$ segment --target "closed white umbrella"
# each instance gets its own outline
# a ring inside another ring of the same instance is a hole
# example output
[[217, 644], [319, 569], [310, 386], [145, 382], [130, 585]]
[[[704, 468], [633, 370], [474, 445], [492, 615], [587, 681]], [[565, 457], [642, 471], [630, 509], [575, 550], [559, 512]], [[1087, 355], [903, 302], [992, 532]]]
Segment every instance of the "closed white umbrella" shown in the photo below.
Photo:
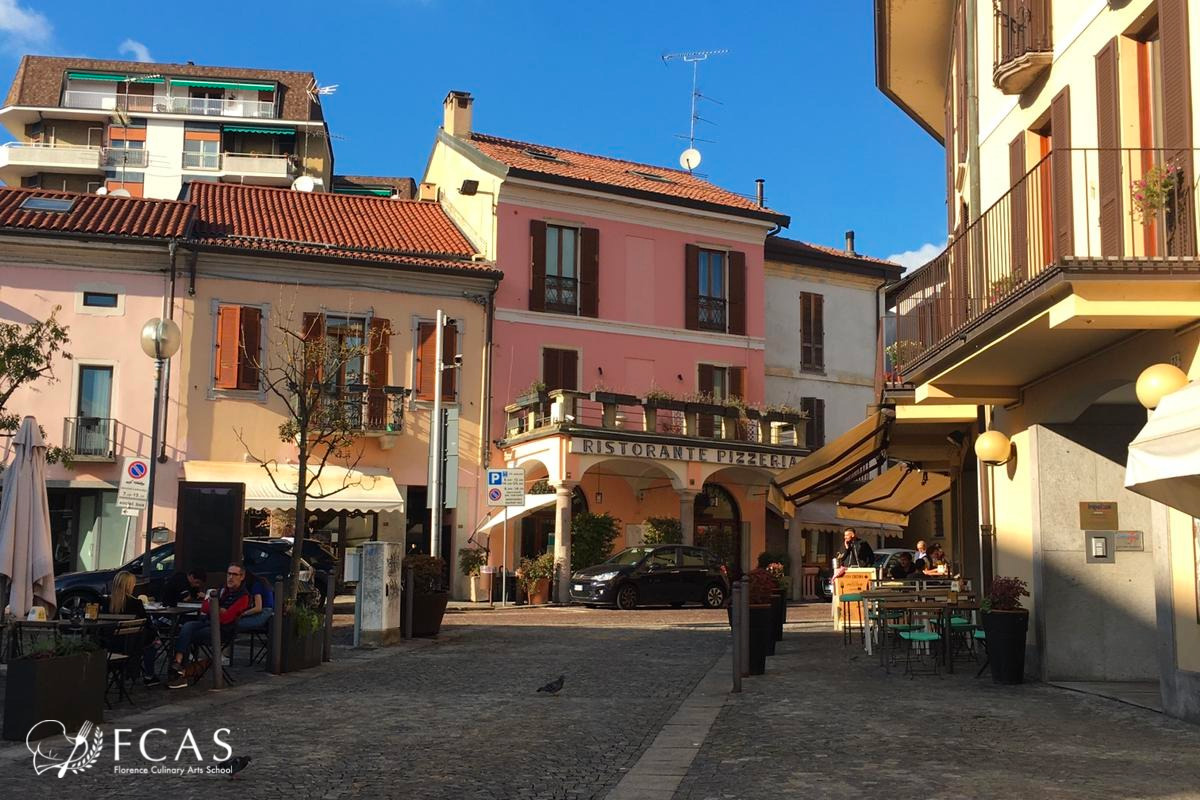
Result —
[[46, 446], [37, 423], [32, 416], [26, 416], [14, 438], [14, 460], [6, 471], [3, 494], [0, 500], [0, 574], [9, 580], [9, 604], [14, 615], [24, 618], [35, 604], [45, 606], [49, 616], [53, 616], [56, 605], [48, 501], [45, 480]]

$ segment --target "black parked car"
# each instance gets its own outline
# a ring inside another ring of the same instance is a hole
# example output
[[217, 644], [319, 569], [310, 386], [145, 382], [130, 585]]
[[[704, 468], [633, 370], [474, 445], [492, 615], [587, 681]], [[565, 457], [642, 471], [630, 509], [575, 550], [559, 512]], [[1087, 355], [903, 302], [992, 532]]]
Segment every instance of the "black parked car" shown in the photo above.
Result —
[[[318, 541], [306, 538], [302, 543], [301, 555], [303, 560], [309, 563], [314, 570], [313, 583], [323, 598], [327, 588], [327, 576], [332, 572], [335, 580], [335, 593], [340, 594], [352, 593], [355, 582], [346, 582], [342, 580], [342, 572], [335, 552], [328, 546]], [[294, 541], [292, 537], [271, 538], [267, 537], [253, 537], [243, 540], [262, 543], [283, 542], [290, 544]]]
[[[91, 602], [102, 602], [109, 596], [113, 578], [121, 570], [132, 572], [137, 579], [135, 592], [159, 599], [166, 582], [174, 573], [174, 543], [170, 542], [151, 549], [151, 571], [148, 577], [142, 574], [144, 560], [141, 555], [120, 568], [68, 573], [56, 577], [55, 588], [59, 608], [66, 610], [74, 609]], [[271, 582], [288, 578], [291, 566], [290, 543], [279, 540], [271, 541], [243, 540], [243, 563], [248, 571]], [[312, 592], [312, 567], [303, 560], [300, 577], [302, 586]], [[210, 584], [223, 584], [224, 576], [211, 576]]]
[[628, 548], [616, 554], [601, 564], [581, 570], [571, 576], [571, 602], [590, 606], [613, 605], [626, 611], [640, 605], [664, 604], [679, 607], [688, 602], [698, 602], [709, 608], [724, 607], [728, 594], [728, 583], [724, 568], [715, 555], [701, 548], [681, 545], [659, 545]]

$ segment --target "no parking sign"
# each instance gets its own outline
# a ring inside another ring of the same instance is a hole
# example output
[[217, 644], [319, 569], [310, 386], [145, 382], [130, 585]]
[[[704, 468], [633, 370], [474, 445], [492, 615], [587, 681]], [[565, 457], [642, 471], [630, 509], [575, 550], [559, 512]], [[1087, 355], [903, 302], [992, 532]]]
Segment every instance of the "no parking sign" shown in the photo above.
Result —
[[146, 509], [148, 496], [149, 464], [147, 459], [132, 457], [128, 457], [124, 460], [117, 500], [117, 506], [124, 508], [142, 510]]
[[510, 506], [521, 506], [525, 504], [525, 477], [523, 469], [487, 469], [487, 503], [489, 507]]

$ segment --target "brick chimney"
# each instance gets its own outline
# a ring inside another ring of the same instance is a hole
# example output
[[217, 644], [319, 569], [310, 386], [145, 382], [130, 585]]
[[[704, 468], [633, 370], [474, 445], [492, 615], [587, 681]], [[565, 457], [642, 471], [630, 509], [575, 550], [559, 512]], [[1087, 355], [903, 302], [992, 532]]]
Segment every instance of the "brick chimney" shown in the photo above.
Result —
[[443, 103], [444, 113], [443, 129], [449, 134], [459, 138], [467, 138], [471, 135], [473, 98], [469, 92], [455, 90], [451, 90], [446, 97]]

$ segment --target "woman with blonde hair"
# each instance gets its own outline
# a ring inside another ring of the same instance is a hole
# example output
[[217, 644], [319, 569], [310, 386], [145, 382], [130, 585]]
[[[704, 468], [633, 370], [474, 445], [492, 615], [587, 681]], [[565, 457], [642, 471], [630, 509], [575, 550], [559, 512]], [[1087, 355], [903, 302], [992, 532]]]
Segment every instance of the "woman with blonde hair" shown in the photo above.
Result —
[[142, 660], [143, 682], [146, 686], [154, 686], [160, 683], [155, 674], [154, 664], [157, 653], [156, 638], [143, 603], [134, 593], [136, 585], [136, 577], [128, 571], [119, 571], [113, 579], [111, 592], [107, 605], [107, 613], [133, 616], [144, 621], [145, 625]]

